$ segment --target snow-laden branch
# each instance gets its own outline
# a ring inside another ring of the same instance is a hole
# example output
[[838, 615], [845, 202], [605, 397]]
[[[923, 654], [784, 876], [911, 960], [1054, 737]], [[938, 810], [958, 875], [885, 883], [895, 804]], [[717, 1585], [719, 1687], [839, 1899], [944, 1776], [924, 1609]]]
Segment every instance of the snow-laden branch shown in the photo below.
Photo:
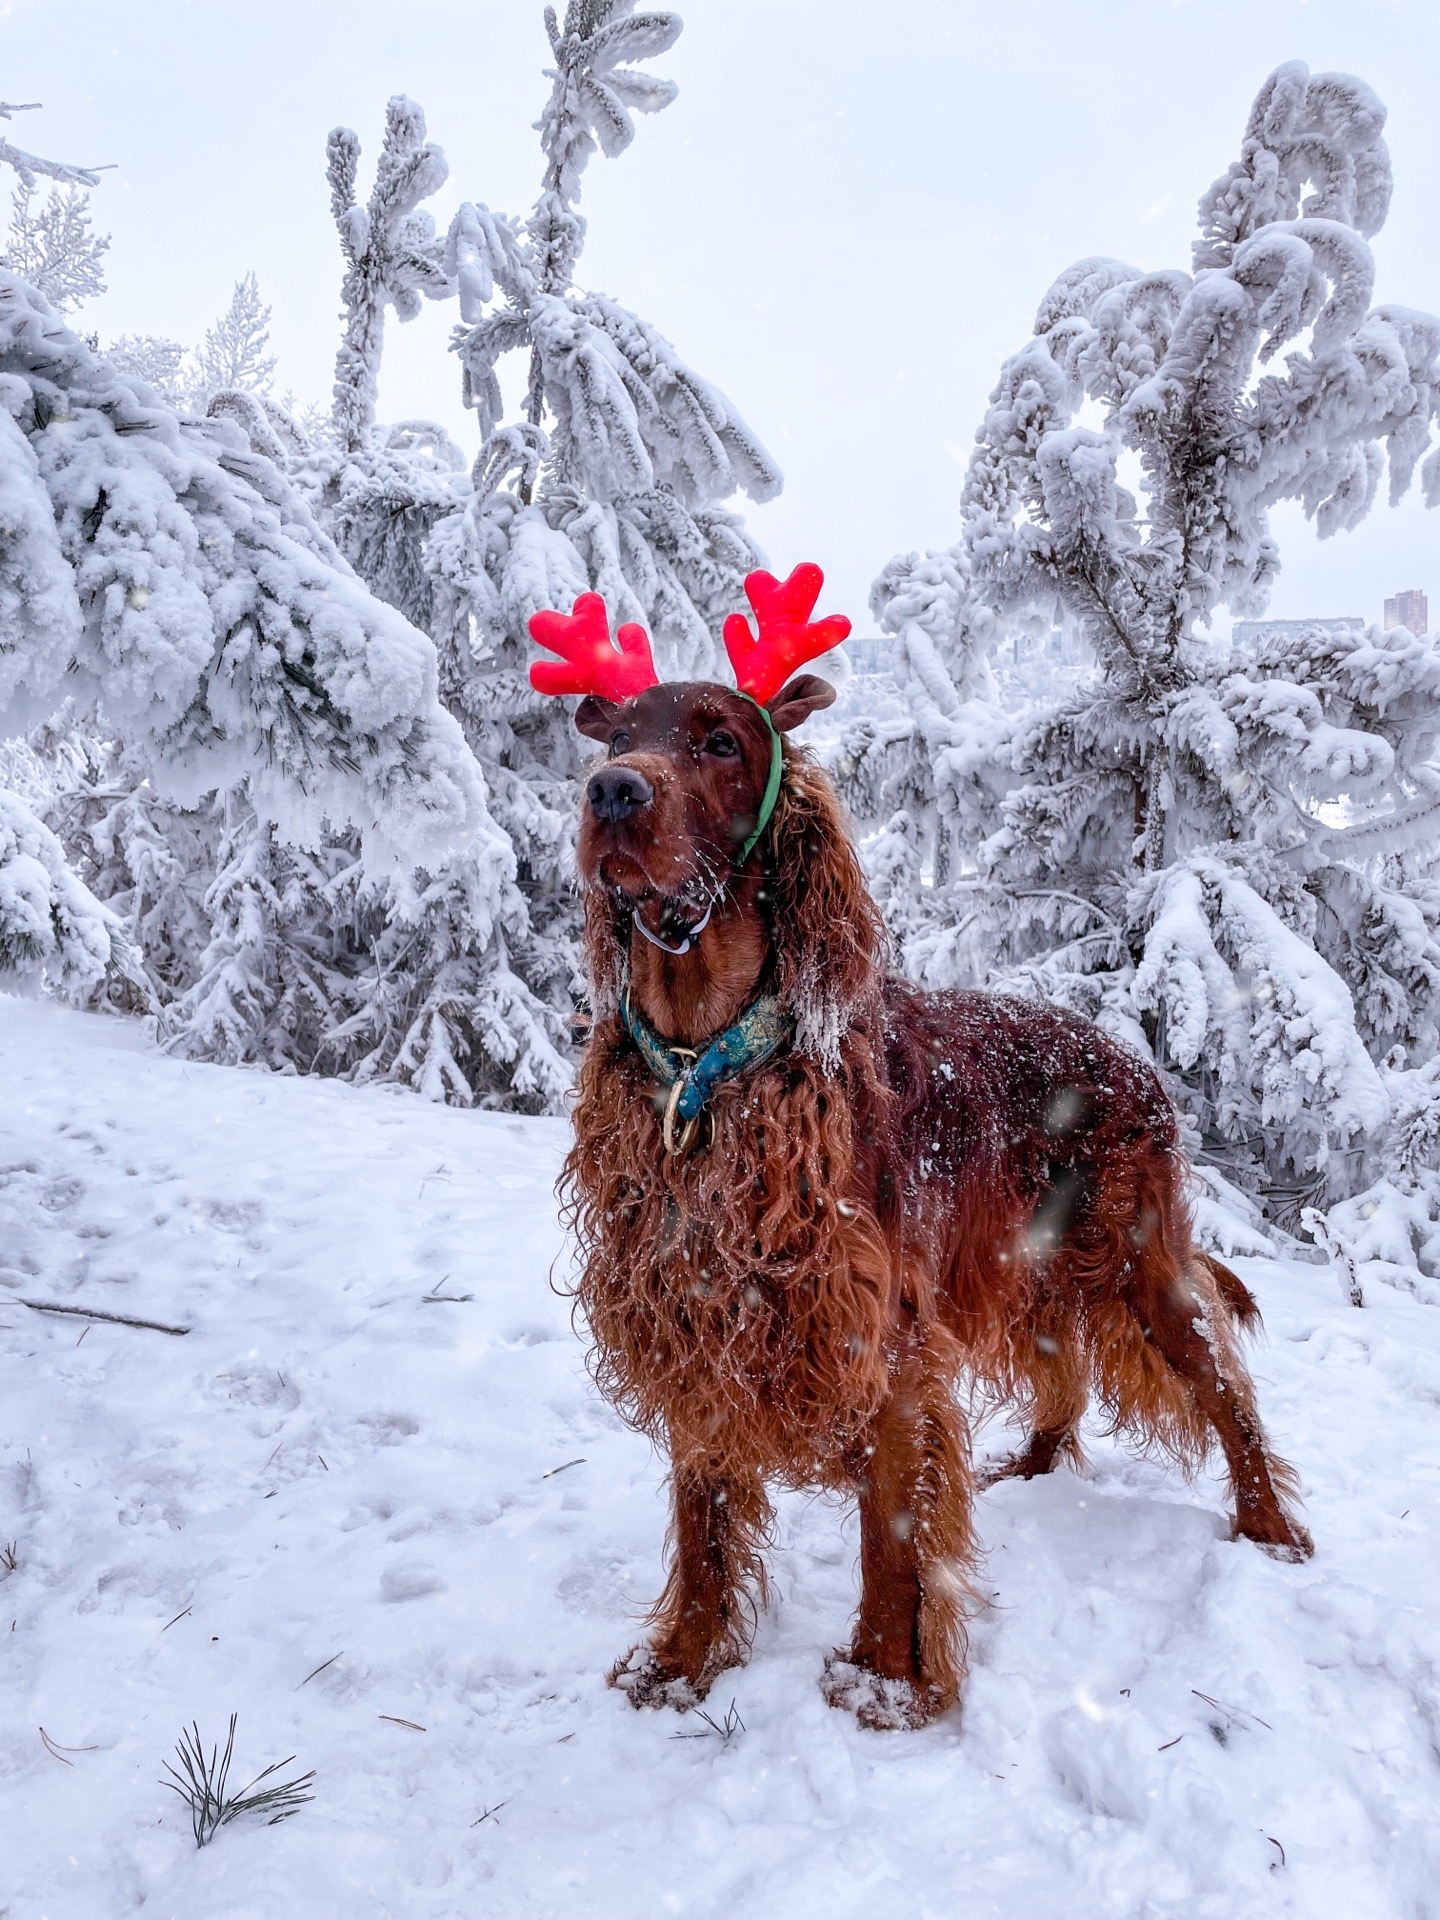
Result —
[[[0, 136], [0, 164], [12, 167], [27, 188], [34, 188], [37, 176], [44, 176], [65, 184], [93, 187], [99, 185], [99, 174], [108, 169], [104, 167], [84, 167], [49, 160], [20, 149]], [[39, 110], [41, 103], [14, 103], [0, 102], [0, 117], [9, 121], [16, 113]]]

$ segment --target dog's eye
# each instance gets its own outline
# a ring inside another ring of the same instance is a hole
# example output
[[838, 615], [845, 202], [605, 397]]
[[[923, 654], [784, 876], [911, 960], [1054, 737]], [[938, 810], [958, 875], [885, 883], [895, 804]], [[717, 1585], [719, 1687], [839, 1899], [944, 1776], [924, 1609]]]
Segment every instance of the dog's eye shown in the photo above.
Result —
[[612, 735], [609, 745], [609, 756], [613, 758], [624, 754], [629, 751], [631, 742], [629, 734], [622, 730]]
[[705, 743], [705, 750], [708, 754], [724, 758], [736, 757], [739, 752], [738, 744], [733, 735], [723, 730], [717, 730], [710, 735]]

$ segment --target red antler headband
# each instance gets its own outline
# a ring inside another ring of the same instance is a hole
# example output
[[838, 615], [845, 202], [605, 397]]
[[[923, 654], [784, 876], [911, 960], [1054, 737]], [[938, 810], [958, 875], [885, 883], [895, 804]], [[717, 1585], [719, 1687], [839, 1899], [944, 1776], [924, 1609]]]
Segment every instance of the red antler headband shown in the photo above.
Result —
[[634, 622], [620, 627], [617, 647], [611, 642], [607, 612], [601, 594], [592, 591], [579, 595], [570, 616], [549, 610], [535, 613], [528, 622], [531, 636], [541, 645], [561, 656], [561, 663], [546, 660], [533, 663], [528, 671], [532, 686], [544, 695], [591, 694], [621, 702], [660, 682], [653, 663], [648, 635]]
[[[799, 666], [836, 647], [848, 636], [852, 623], [842, 615], [810, 620], [823, 583], [823, 571], [813, 563], [801, 563], [782, 584], [766, 571], [751, 572], [744, 588], [755, 614], [758, 638], [743, 614], [728, 615], [722, 632], [739, 689], [763, 708]], [[530, 666], [530, 681], [537, 691], [548, 694], [592, 694], [621, 702], [659, 683], [645, 630], [633, 623], [620, 627], [617, 646], [611, 641], [603, 598], [596, 592], [579, 595], [570, 616], [547, 610], [531, 616], [528, 629], [536, 642], [561, 656], [561, 662], [539, 660]]]
[[783, 584], [765, 570], [748, 574], [744, 586], [755, 615], [759, 638], [752, 636], [748, 619], [739, 613], [728, 616], [722, 629], [725, 645], [740, 689], [763, 707], [782, 687], [798, 667], [841, 644], [852, 630], [850, 620], [841, 614], [810, 622], [825, 577], [819, 565], [801, 562]]

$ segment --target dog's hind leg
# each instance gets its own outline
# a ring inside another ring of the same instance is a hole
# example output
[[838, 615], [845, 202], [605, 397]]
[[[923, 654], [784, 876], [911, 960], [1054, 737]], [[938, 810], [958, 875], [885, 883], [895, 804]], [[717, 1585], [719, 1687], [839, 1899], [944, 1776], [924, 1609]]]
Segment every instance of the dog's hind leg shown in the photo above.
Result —
[[633, 1705], [689, 1707], [704, 1698], [717, 1674], [744, 1661], [758, 1603], [764, 1603], [765, 1577], [760, 1551], [768, 1531], [770, 1508], [759, 1476], [722, 1476], [694, 1466], [676, 1466], [672, 1476], [671, 1562], [666, 1586], [651, 1616], [653, 1631], [649, 1645], [631, 1650], [609, 1675], [610, 1684], [624, 1690]]
[[1117, 1430], [1162, 1447], [1189, 1470], [1199, 1465], [1215, 1438], [1224, 1452], [1235, 1506], [1235, 1532], [1281, 1558], [1301, 1560], [1312, 1551], [1311, 1540], [1286, 1504], [1296, 1491], [1294, 1470], [1270, 1452], [1257, 1409], [1254, 1388], [1238, 1349], [1237, 1330], [1258, 1322], [1256, 1303], [1236, 1275], [1193, 1246], [1181, 1163], [1175, 1154], [1144, 1141], [1117, 1141], [1095, 1155], [1098, 1189], [1068, 1239], [1050, 1284], [1071, 1288], [1080, 1306], [1093, 1383]]
[[1234, 1531], [1282, 1559], [1301, 1560], [1313, 1551], [1310, 1536], [1287, 1509], [1286, 1496], [1295, 1493], [1295, 1471], [1270, 1451], [1257, 1409], [1252, 1382], [1236, 1347], [1228, 1290], [1222, 1292], [1211, 1261], [1193, 1257], [1185, 1273], [1164, 1286], [1152, 1289], [1144, 1307], [1148, 1339], [1157, 1348], [1194, 1408], [1218, 1438], [1225, 1456], [1236, 1514]]
[[970, 1577], [975, 1556], [967, 1434], [954, 1394], [959, 1351], [950, 1336], [934, 1328], [927, 1338], [915, 1337], [892, 1372], [890, 1395], [871, 1424], [851, 1463], [860, 1506], [862, 1596], [851, 1650], [828, 1663], [824, 1689], [830, 1704], [854, 1709], [862, 1725], [878, 1728], [920, 1725], [956, 1702], [964, 1669], [966, 1607], [974, 1595]]

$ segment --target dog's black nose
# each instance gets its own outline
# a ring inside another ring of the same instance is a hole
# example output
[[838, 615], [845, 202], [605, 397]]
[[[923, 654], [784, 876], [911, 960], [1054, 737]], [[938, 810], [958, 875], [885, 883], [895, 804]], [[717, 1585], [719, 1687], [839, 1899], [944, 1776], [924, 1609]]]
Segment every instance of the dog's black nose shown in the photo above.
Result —
[[601, 820], [618, 823], [629, 818], [653, 799], [653, 789], [642, 773], [634, 769], [616, 766], [602, 768], [590, 778], [586, 790], [588, 802], [595, 815]]

